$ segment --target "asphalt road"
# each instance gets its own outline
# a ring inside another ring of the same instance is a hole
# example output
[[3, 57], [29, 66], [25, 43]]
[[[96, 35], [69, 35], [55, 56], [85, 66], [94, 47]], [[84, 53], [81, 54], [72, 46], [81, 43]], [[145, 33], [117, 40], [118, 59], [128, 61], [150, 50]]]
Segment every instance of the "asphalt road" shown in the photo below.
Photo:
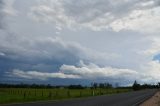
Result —
[[52, 101], [48, 102], [42, 102], [32, 103], [18, 104], [6, 105], [9, 106], [137, 106], [141, 103], [155, 94], [157, 90], [145, 90], [141, 91], [131, 92], [118, 94], [110, 95], [106, 95], [93, 97], [77, 99], [69, 100], [60, 101], [56, 102]]

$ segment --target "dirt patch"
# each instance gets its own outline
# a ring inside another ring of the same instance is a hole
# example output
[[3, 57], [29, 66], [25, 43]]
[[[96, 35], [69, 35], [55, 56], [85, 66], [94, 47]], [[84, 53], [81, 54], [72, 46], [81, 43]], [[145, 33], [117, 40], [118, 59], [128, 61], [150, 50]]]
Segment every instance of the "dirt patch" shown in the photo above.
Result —
[[158, 92], [153, 96], [149, 99], [140, 105], [141, 106], [160, 106], [160, 91]]

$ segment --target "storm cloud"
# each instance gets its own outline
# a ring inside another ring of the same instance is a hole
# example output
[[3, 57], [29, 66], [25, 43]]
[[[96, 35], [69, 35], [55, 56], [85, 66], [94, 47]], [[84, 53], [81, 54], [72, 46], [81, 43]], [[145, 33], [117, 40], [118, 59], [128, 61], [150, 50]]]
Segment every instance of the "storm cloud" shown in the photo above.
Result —
[[130, 84], [135, 80], [142, 82], [154, 82], [159, 80], [159, 66], [160, 68], [159, 59], [155, 57], [160, 54], [160, 45], [159, 43], [160, 39], [159, 35], [160, 21], [160, 15], [159, 0], [91, 0], [83, 0], [79, 1], [75, 0], [39, 0], [35, 1], [29, 0], [8, 0], [4, 1], [0, 0], [0, 75], [1, 81], [20, 81], [27, 80], [32, 82], [34, 80], [41, 82], [45, 81], [49, 82], [55, 79], [61, 79], [62, 81], [78, 81], [76, 80], [85, 81], [94, 81], [125, 82], [126, 84]]

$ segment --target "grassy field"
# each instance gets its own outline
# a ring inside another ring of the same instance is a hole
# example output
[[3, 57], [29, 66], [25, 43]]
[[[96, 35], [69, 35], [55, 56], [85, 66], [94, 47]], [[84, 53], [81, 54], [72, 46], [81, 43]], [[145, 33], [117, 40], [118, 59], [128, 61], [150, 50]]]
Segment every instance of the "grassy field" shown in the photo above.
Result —
[[128, 89], [97, 89], [93, 90], [88, 88], [86, 89], [42, 89], [20, 88], [0, 88], [0, 104], [13, 103], [27, 102], [32, 101], [52, 100], [58, 100], [67, 99], [76, 98], [92, 96], [102, 95], [111, 94], [126, 92], [132, 91]]

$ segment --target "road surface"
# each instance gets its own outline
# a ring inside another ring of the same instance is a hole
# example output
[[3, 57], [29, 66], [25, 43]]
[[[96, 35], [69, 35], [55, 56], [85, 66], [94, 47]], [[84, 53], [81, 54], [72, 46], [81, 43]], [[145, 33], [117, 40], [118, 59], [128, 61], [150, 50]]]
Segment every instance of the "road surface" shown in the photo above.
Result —
[[22, 104], [18, 104], [6, 105], [9, 106], [137, 106], [145, 100], [149, 98], [155, 94], [157, 90], [145, 90], [141, 91], [131, 92], [118, 94], [110, 95], [106, 95], [93, 97], [77, 99], [67, 100], [55, 102], [55, 101], [46, 102], [28, 103]]

